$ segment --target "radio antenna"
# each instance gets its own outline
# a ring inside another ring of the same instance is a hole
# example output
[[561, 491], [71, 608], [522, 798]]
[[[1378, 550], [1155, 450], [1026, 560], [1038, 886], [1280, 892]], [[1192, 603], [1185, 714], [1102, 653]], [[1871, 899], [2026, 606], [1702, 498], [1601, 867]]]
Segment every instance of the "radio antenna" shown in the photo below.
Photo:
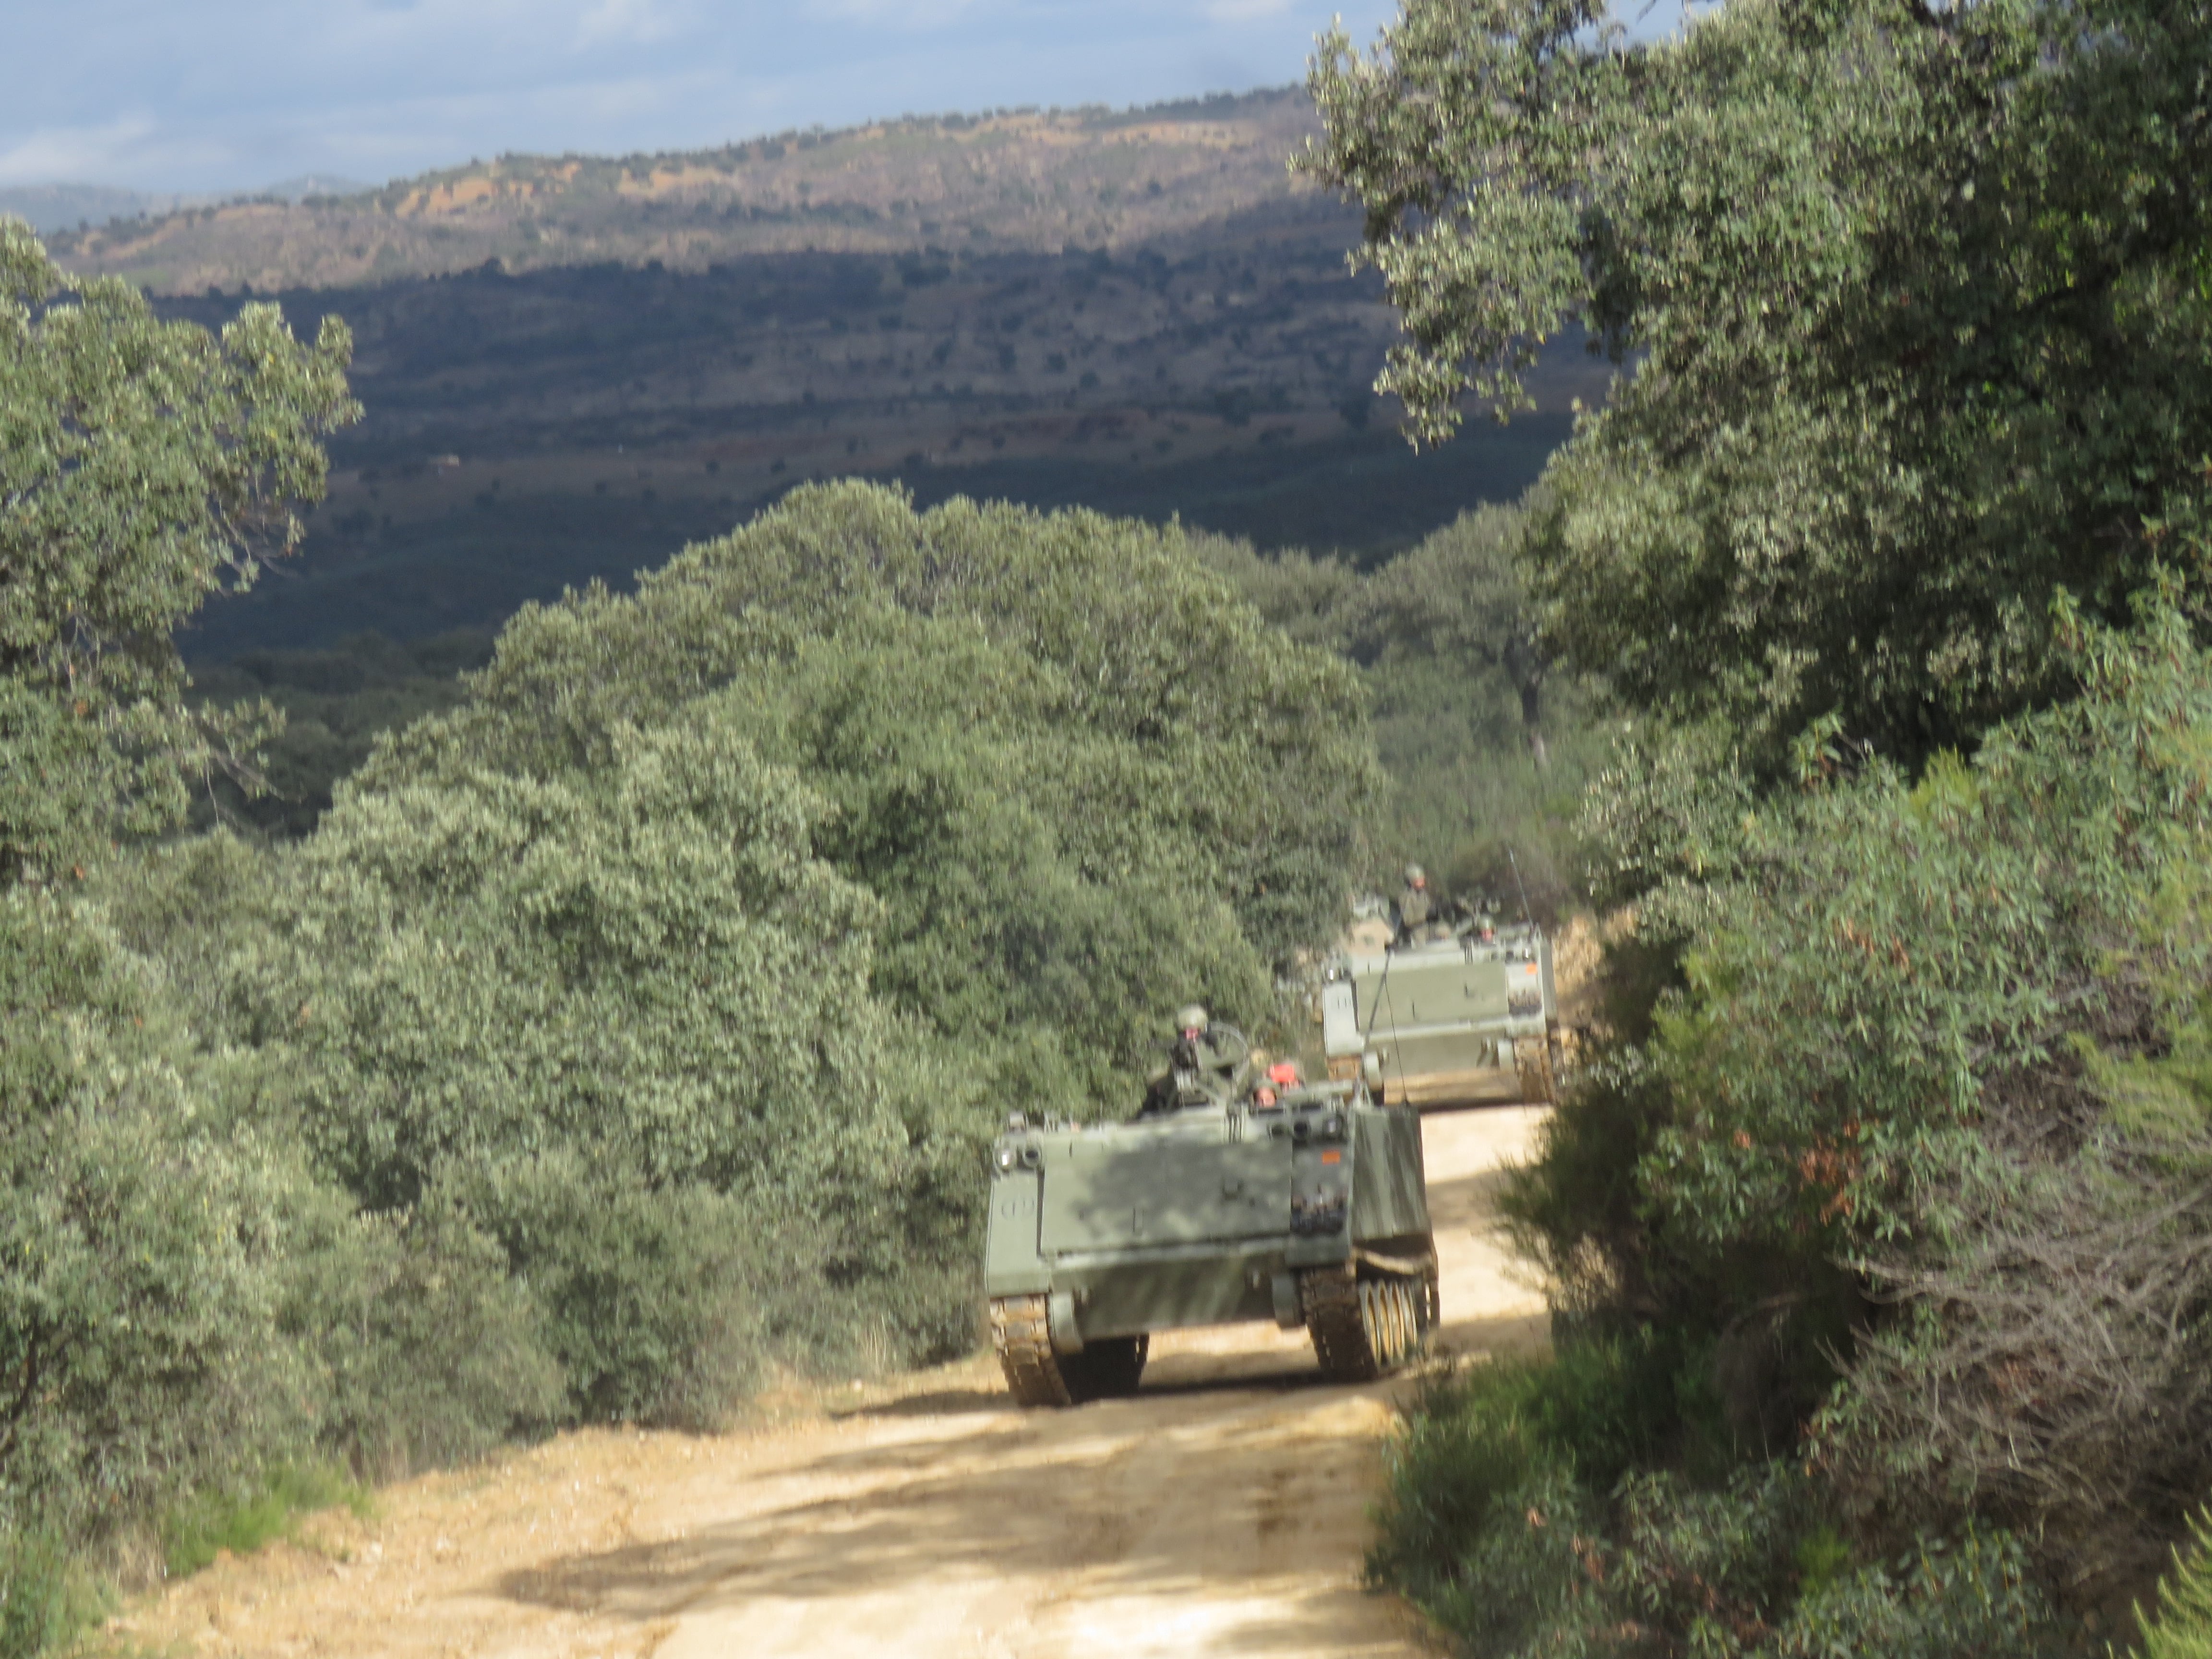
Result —
[[1533, 921], [1525, 887], [1514, 851], [1509, 844], [1507, 850], [1519, 893], [1523, 915], [1524, 925], [1533, 927]]
[[[1388, 988], [1390, 970], [1396, 951], [1395, 945], [1386, 945], [1382, 971], [1376, 982], [1375, 1005], [1370, 1012], [1365, 1027], [1361, 1032], [1364, 1055], [1376, 1022], [1380, 1018], [1386, 1005], [1390, 1008], [1390, 1034], [1395, 1042], [1397, 1032], [1394, 1002], [1390, 998]], [[1382, 1087], [1382, 1103], [1387, 1106], [1389, 1081], [1386, 1076]]]

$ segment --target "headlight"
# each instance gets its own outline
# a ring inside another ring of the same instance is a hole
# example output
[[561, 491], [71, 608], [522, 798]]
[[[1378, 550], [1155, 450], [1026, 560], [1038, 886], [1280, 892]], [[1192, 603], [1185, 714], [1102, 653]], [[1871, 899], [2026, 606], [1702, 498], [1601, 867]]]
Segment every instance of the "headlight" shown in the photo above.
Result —
[[1018, 1155], [1012, 1147], [1001, 1147], [997, 1150], [995, 1159], [998, 1169], [1002, 1171], [1010, 1171], [1017, 1165]]

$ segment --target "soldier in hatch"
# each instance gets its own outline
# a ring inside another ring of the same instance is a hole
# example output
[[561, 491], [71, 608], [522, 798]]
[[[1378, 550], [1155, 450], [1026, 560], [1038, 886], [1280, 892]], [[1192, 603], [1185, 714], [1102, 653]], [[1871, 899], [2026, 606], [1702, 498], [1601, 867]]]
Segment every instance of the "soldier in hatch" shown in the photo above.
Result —
[[1166, 1061], [1151, 1072], [1139, 1118], [1164, 1115], [1194, 1108], [1224, 1109], [1243, 1091], [1249, 1081], [1250, 1050], [1242, 1034], [1231, 1026], [1213, 1024], [1204, 1007], [1193, 1004], [1177, 1013], [1177, 1036], [1169, 1048]]
[[1414, 943], [1431, 918], [1433, 906], [1423, 869], [1418, 865], [1407, 865], [1405, 873], [1406, 886], [1397, 902], [1397, 944]]

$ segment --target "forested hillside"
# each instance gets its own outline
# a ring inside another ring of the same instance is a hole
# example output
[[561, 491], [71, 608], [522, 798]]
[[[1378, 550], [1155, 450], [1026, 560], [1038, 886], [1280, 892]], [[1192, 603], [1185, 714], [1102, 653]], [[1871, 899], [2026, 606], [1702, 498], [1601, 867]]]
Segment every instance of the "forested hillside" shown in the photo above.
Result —
[[[171, 629], [289, 553], [325, 477], [321, 441], [355, 418], [340, 325], [300, 346], [270, 307], [248, 306], [217, 335], [158, 317], [120, 283], [70, 284], [20, 226], [1, 227], [0, 398], [11, 432], [5, 566], [6, 668], [0, 828], [0, 1653], [30, 1653], [69, 1633], [100, 1574], [189, 1568], [283, 1504], [580, 1421], [718, 1422], [767, 1363], [869, 1370], [969, 1348], [984, 1140], [1012, 1103], [1087, 1115], [1125, 1109], [1168, 1011], [1194, 996], [1285, 1036], [1274, 968], [1329, 934], [1383, 788], [1354, 667], [1270, 623], [1175, 528], [956, 501], [928, 513], [865, 483], [805, 489], [725, 538], [692, 546], [626, 596], [592, 589], [515, 617], [476, 678], [378, 749], [305, 836], [167, 835], [210, 776], [250, 777], [268, 711], [188, 702]], [[388, 672], [401, 711], [452, 662], [430, 654]], [[1315, 810], [1292, 816], [1249, 810], [1291, 779]]]
[[1296, 188], [1282, 167], [1287, 152], [1315, 127], [1312, 106], [1298, 89], [1281, 88], [1128, 110], [1000, 111], [971, 116], [909, 117], [848, 130], [790, 131], [708, 150], [611, 157], [511, 155], [392, 183], [359, 194], [202, 205], [149, 218], [123, 217], [53, 238], [54, 257], [77, 273], [118, 275], [158, 294], [196, 294], [209, 289], [339, 287], [467, 270], [493, 261], [514, 272], [556, 266], [653, 262], [694, 272], [744, 256], [776, 252], [1030, 252], [1128, 246], [1291, 198]]
[[[1134, 125], [1101, 115], [898, 125], [681, 166], [477, 168], [386, 200], [274, 213], [255, 286], [386, 246], [561, 262], [625, 228], [605, 267], [456, 274], [358, 294], [362, 352], [324, 289], [274, 307], [68, 276], [18, 224], [0, 231], [0, 1659], [64, 1637], [96, 1581], [196, 1554], [216, 1520], [577, 1422], [715, 1422], [767, 1364], [889, 1366], [970, 1345], [981, 1144], [1012, 1103], [1100, 1114], [1126, 1106], [1158, 1020], [1194, 997], [1295, 1047], [1279, 975], [1340, 927], [1347, 895], [1408, 855], [1493, 890], [1510, 846], [1546, 912], [1594, 906], [1607, 951], [1576, 1076], [1505, 1201], [1517, 1244], [1549, 1279], [1556, 1343], [1546, 1359], [1437, 1372], [1394, 1438], [1370, 1574], [1490, 1659], [2201, 1655], [2212, 1635], [2212, 1066], [2207, 1048], [2212, 851], [2212, 16], [2146, 0], [1733, 0], [1665, 41], [1631, 45], [1586, 0], [1411, 0], [1378, 54], [1325, 42], [1304, 169], [1363, 216], [1269, 199], [1180, 249], [1165, 217], [1305, 120], [1272, 100], [1164, 115], [1186, 183], [1131, 195]], [[1466, 455], [1468, 414], [1535, 403], [1552, 417], [1510, 489], [1395, 494], [1350, 392], [1376, 365], [1423, 442]], [[1085, 444], [1112, 453], [1138, 518], [975, 503], [952, 480], [1046, 482]], [[1337, 501], [1358, 533], [1279, 509], [1282, 534], [1173, 508], [1250, 468]], [[181, 654], [298, 569], [292, 639], [186, 682]], [[1018, 213], [933, 252], [904, 157]], [[1022, 133], [1062, 146], [1068, 188], [1024, 198], [981, 158]], [[527, 501], [586, 546], [652, 544], [633, 591], [585, 582]], [[714, 237], [811, 237], [817, 220], [858, 240], [711, 269]], [[403, 627], [375, 608], [442, 547], [451, 582]], [[1359, 241], [1366, 297], [1318, 276], [1329, 226]], [[177, 258], [246, 231], [219, 216], [163, 231]], [[71, 258], [155, 257], [127, 226]], [[1586, 338], [1625, 378], [1590, 397]]]
[[[1357, 218], [1319, 200], [1204, 223], [1186, 235], [1115, 252], [944, 256], [761, 255], [700, 273], [602, 265], [273, 295], [298, 327], [342, 316], [357, 341], [354, 383], [366, 416], [333, 442], [331, 486], [301, 558], [239, 604], [207, 613], [185, 638], [194, 661], [322, 644], [368, 627], [400, 638], [496, 626], [520, 604], [596, 578], [619, 587], [688, 540], [719, 534], [805, 480], [862, 475], [903, 483], [927, 505], [958, 494], [1186, 522], [1275, 547], [1310, 546], [1373, 559], [1402, 549], [1476, 502], [1515, 499], [1568, 429], [1571, 401], [1602, 402], [1611, 367], [1567, 338], [1545, 360], [1542, 414], [1434, 455], [1413, 455], [1370, 389], [1395, 328], [1376, 283], [1350, 279], [1342, 259]], [[205, 298], [160, 301], [161, 313], [216, 325], [236, 302]]]
[[335, 314], [352, 332], [362, 421], [332, 438], [331, 483], [301, 556], [240, 601], [195, 618], [184, 647], [202, 665], [252, 651], [320, 647], [369, 628], [401, 641], [497, 626], [520, 605], [597, 579], [620, 589], [688, 541], [720, 534], [806, 480], [862, 476], [902, 484], [926, 506], [960, 495], [1182, 522], [1255, 541], [1377, 558], [1401, 550], [1472, 506], [1517, 498], [1568, 430], [1573, 402], [1602, 403], [1611, 368], [1566, 336], [1545, 358], [1540, 415], [1437, 455], [1413, 456], [1370, 388], [1396, 327], [1377, 283], [1344, 269], [1358, 216], [1285, 168], [1289, 152], [1316, 128], [1310, 99], [1288, 89], [1157, 107], [901, 120], [838, 133], [793, 133], [696, 155], [504, 159], [347, 198], [208, 205], [52, 239], [58, 262], [80, 274], [118, 273], [154, 295], [161, 313], [217, 327], [246, 296], [274, 301], [302, 331]]
[[1467, 390], [1510, 401], [1539, 339], [1573, 319], [1638, 359], [1638, 373], [1555, 458], [1522, 543], [1551, 651], [1607, 684], [1627, 724], [1583, 810], [1593, 897], [1613, 913], [1607, 1022], [1509, 1205], [1523, 1245], [1551, 1273], [1560, 1342], [1555, 1360], [1440, 1383], [1396, 1453], [1375, 1575], [1414, 1595], [1476, 1654], [2008, 1655], [2208, 1650], [2202, 1510], [2212, 1491], [2212, 1107], [2202, 1061], [2212, 684], [2204, 504], [2212, 434], [2211, 30], [2203, 9], [2104, 0], [1953, 7], [1739, 0], [1650, 49], [1607, 40], [1593, 5], [1410, 3], [1378, 57], [1330, 41], [1312, 82], [1329, 133], [1306, 165], [1357, 198], [1407, 333], [1384, 375], [1428, 436], [1449, 436]]

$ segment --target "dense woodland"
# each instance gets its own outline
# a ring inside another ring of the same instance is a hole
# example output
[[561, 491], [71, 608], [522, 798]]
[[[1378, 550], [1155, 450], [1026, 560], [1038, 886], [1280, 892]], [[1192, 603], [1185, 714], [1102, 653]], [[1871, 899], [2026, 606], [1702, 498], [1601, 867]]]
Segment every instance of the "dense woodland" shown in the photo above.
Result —
[[1561, 1337], [1553, 1362], [1439, 1382], [1399, 1446], [1375, 1573], [1428, 1607], [1475, 1655], [2095, 1653], [2137, 1638], [2131, 1604], [2157, 1609], [2146, 1653], [2212, 1648], [2212, 1575], [2190, 1531], [2212, 1488], [2212, 1135], [2203, 1066], [2209, 721], [2206, 455], [2212, 454], [2212, 20], [2201, 5], [2001, 0], [1966, 6], [1736, 0], [1657, 47], [1623, 47], [1586, 3], [1411, 0], [1379, 55], [1328, 41], [1312, 80], [1328, 135], [1304, 163], [1355, 196], [1407, 333], [1383, 375], [1427, 437], [1447, 437], [1468, 391], [1511, 404], [1535, 343], [1571, 317], [1638, 361], [1636, 373], [1553, 460], [1522, 548], [1544, 639], [1568, 667], [1601, 676], [1628, 728], [1583, 806], [1590, 898], [1610, 919], [1609, 1018], [1509, 1206], [1524, 1247], [1551, 1270]]
[[[1310, 200], [1217, 220], [1177, 240], [1062, 253], [763, 254], [701, 272], [599, 264], [513, 274], [489, 269], [359, 290], [283, 290], [268, 295], [302, 332], [337, 313], [355, 337], [352, 385], [366, 414], [331, 441], [331, 484], [300, 556], [233, 604], [203, 611], [182, 636], [188, 658], [204, 663], [268, 647], [325, 646], [366, 629], [403, 638], [496, 625], [522, 604], [598, 579], [620, 588], [685, 542], [719, 534], [808, 481], [860, 476], [901, 484], [926, 506], [960, 495], [1182, 522], [1277, 547], [1318, 547], [1370, 562], [1403, 550], [1472, 502], [1517, 497], [1569, 429], [1571, 399], [1601, 400], [1609, 369], [1570, 338], [1542, 363], [1544, 414], [1434, 453], [1412, 453], [1369, 390], [1395, 326], [1378, 281], [1348, 277], [1343, 252], [1358, 222], [1339, 204]], [[160, 297], [161, 313], [216, 327], [238, 309], [236, 295]]]
[[[1445, 705], [1458, 725], [1437, 775], [1431, 812], [1507, 800], [1540, 828], [1572, 808], [1529, 757], [1526, 617], [1505, 559], [1512, 514], [1474, 518], [1372, 576], [1333, 560], [1265, 561], [1243, 543], [1091, 514], [912, 501], [869, 483], [811, 485], [617, 592], [592, 586], [483, 635], [247, 654], [189, 684], [173, 630], [288, 556], [324, 483], [327, 440], [357, 417], [341, 322], [298, 344], [272, 305], [250, 305], [214, 334], [106, 280], [71, 284], [19, 225], [5, 235], [9, 568], [42, 577], [7, 585], [0, 1152], [10, 1194], [0, 1249], [0, 1632], [11, 1655], [64, 1638], [103, 1581], [185, 1569], [301, 1502], [578, 1422], [719, 1423], [769, 1364], [867, 1371], [970, 1349], [983, 1146], [1012, 1101], [1090, 1115], [1126, 1112], [1170, 1010], [1195, 995], [1296, 1042], [1278, 971], [1337, 927], [1349, 879], [1392, 853], [1388, 787], [1368, 709]], [[1460, 663], [1487, 700], [1436, 694]]]
[[1436, 1374], [1395, 1437], [1370, 1570], [1478, 1656], [2080, 1656], [2212, 1651], [2212, 1062], [2208, 1062], [2212, 413], [2212, 17], [2148, 0], [1992, 0], [1966, 7], [1735, 0], [1677, 39], [1632, 47], [1579, 0], [1412, 0], [1378, 53], [1327, 41], [1311, 84], [1324, 131], [1300, 166], [1354, 200], [1403, 335], [1381, 376], [1428, 443], [1480, 404], [1514, 409], [1547, 342], [1583, 331], [1626, 368], [1525, 496], [1363, 561], [1081, 511], [926, 501], [866, 480], [805, 483], [641, 576], [525, 607], [497, 630], [246, 653], [188, 684], [176, 634], [288, 559], [357, 407], [335, 317], [303, 345], [269, 304], [166, 319], [120, 283], [66, 276], [20, 225], [0, 225], [0, 1656], [65, 1641], [105, 1584], [189, 1567], [253, 1515], [582, 1421], [719, 1422], [767, 1365], [894, 1366], [970, 1348], [981, 1146], [1009, 1101], [1124, 1111], [1159, 1018], [1194, 996], [1294, 1045], [1280, 970], [1340, 927], [1347, 896], [1410, 853], [1474, 889], [1516, 848], [1547, 912], [1587, 906], [1607, 944], [1599, 1024], [1508, 1213], [1555, 1297], [1550, 1358]]

